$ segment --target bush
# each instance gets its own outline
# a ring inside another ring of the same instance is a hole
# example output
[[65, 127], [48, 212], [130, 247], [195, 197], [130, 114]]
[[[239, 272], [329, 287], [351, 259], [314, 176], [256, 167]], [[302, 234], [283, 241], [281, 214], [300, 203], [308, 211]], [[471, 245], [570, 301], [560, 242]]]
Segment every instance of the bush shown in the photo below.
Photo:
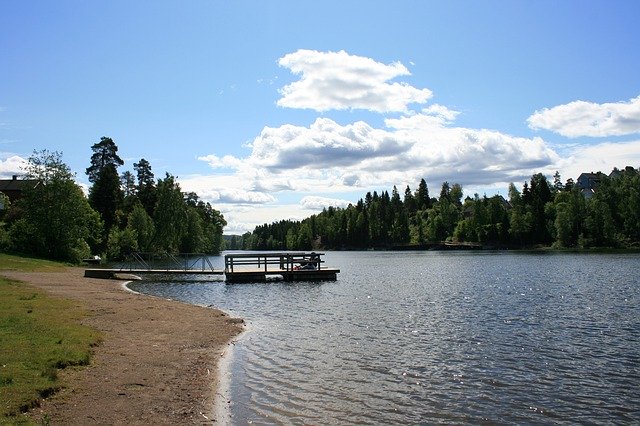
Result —
[[66, 259], [72, 263], [78, 264], [84, 259], [88, 259], [91, 255], [91, 250], [88, 244], [85, 240], [81, 239], [77, 240], [75, 245], [69, 247]]
[[10, 250], [12, 245], [10, 235], [7, 229], [6, 228], [6, 224], [2, 222], [0, 222], [0, 252], [6, 252]]
[[129, 228], [122, 230], [113, 227], [109, 234], [107, 245], [107, 257], [112, 260], [121, 260], [128, 254], [132, 252], [138, 251], [137, 231]]

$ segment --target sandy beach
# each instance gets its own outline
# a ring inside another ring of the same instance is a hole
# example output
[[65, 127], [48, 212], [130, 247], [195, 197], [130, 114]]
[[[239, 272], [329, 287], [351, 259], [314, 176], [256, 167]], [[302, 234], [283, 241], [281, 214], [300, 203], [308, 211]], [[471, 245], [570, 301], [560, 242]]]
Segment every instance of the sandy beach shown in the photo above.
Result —
[[221, 311], [134, 293], [126, 290], [122, 281], [83, 278], [83, 268], [69, 268], [63, 273], [41, 273], [1, 271], [4, 276], [23, 281], [44, 290], [53, 296], [74, 300], [90, 313], [82, 323], [103, 332], [103, 341], [96, 347], [90, 365], [79, 369], [67, 369], [60, 373], [64, 386], [63, 390], [46, 400], [29, 414], [37, 423], [46, 420], [53, 424], [204, 424], [221, 421], [214, 411], [215, 399], [218, 394], [218, 362], [243, 328], [242, 320], [230, 317]]

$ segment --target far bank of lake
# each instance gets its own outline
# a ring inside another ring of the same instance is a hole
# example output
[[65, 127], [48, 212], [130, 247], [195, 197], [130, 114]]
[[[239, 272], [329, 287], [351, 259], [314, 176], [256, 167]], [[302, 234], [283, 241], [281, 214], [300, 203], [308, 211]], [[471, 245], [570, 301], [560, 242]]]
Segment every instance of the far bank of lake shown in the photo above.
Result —
[[[480, 422], [513, 423], [632, 423], [640, 421], [640, 396], [636, 393], [640, 377], [640, 279], [637, 272], [640, 255], [632, 253], [592, 253], [484, 251], [420, 251], [368, 252], [327, 252], [327, 264], [341, 269], [337, 282], [311, 283], [279, 283], [226, 285], [222, 282], [140, 282], [131, 285], [138, 291], [221, 308], [248, 321], [248, 332], [235, 348], [230, 387], [233, 423], [257, 422], [318, 423], [424, 423], [447, 422], [476, 424]], [[221, 256], [210, 259], [218, 265], [223, 261]]]

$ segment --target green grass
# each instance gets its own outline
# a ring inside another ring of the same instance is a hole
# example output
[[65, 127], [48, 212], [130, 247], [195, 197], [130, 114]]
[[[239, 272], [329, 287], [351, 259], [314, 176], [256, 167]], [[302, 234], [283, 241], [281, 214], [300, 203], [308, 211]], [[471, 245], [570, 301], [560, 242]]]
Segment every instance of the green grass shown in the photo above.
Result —
[[[51, 297], [42, 291], [23, 283], [0, 277], [0, 424], [29, 422], [27, 418], [21, 414], [37, 405], [39, 400], [56, 392], [63, 386], [57, 374], [59, 370], [71, 366], [87, 365], [90, 361], [91, 347], [99, 342], [100, 334], [89, 327], [80, 325], [80, 320], [88, 314], [71, 301]], [[63, 265], [45, 261], [0, 255], [0, 270], [12, 269], [46, 271], [63, 270]]]
[[2, 253], [0, 253], [0, 271], [5, 270], [14, 270], [30, 272], [61, 272], [65, 270], [66, 265], [62, 263], [47, 260], [24, 257]]

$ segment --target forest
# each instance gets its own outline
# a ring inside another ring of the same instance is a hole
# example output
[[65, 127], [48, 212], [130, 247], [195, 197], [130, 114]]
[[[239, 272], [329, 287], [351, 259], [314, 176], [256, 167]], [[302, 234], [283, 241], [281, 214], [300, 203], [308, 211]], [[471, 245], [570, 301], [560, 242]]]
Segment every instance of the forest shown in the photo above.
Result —
[[109, 260], [121, 259], [131, 252], [170, 252], [218, 254], [223, 247], [222, 233], [226, 222], [222, 214], [194, 193], [184, 193], [173, 175], [167, 173], [163, 179], [155, 179], [150, 163], [144, 158], [133, 164], [133, 172], [128, 170], [119, 175], [118, 169], [125, 164], [118, 154], [118, 147], [111, 138], [104, 137], [92, 146], [90, 165], [86, 170], [90, 185], [87, 197], [75, 180], [75, 175], [62, 160], [62, 153], [45, 150], [36, 152], [28, 159], [24, 179], [38, 183], [26, 190], [12, 205], [4, 194], [0, 193], [2, 208], [0, 212], [0, 250], [77, 263], [96, 253]]
[[360, 249], [398, 249], [478, 246], [495, 249], [548, 247], [563, 248], [640, 248], [640, 174], [637, 169], [627, 167], [621, 171], [615, 168], [610, 176], [599, 172], [596, 190], [587, 194], [570, 179], [563, 183], [557, 171], [551, 183], [542, 173], [535, 174], [519, 190], [513, 183], [509, 185], [508, 200], [499, 195], [491, 197], [477, 195], [463, 199], [463, 189], [459, 184], [443, 182], [438, 197], [431, 197], [426, 181], [422, 179], [414, 192], [408, 185], [401, 196], [395, 185], [391, 192], [368, 192], [363, 199], [345, 208], [328, 207], [320, 213], [300, 221], [285, 220], [256, 227], [253, 232], [229, 238], [228, 248], [257, 250]]

